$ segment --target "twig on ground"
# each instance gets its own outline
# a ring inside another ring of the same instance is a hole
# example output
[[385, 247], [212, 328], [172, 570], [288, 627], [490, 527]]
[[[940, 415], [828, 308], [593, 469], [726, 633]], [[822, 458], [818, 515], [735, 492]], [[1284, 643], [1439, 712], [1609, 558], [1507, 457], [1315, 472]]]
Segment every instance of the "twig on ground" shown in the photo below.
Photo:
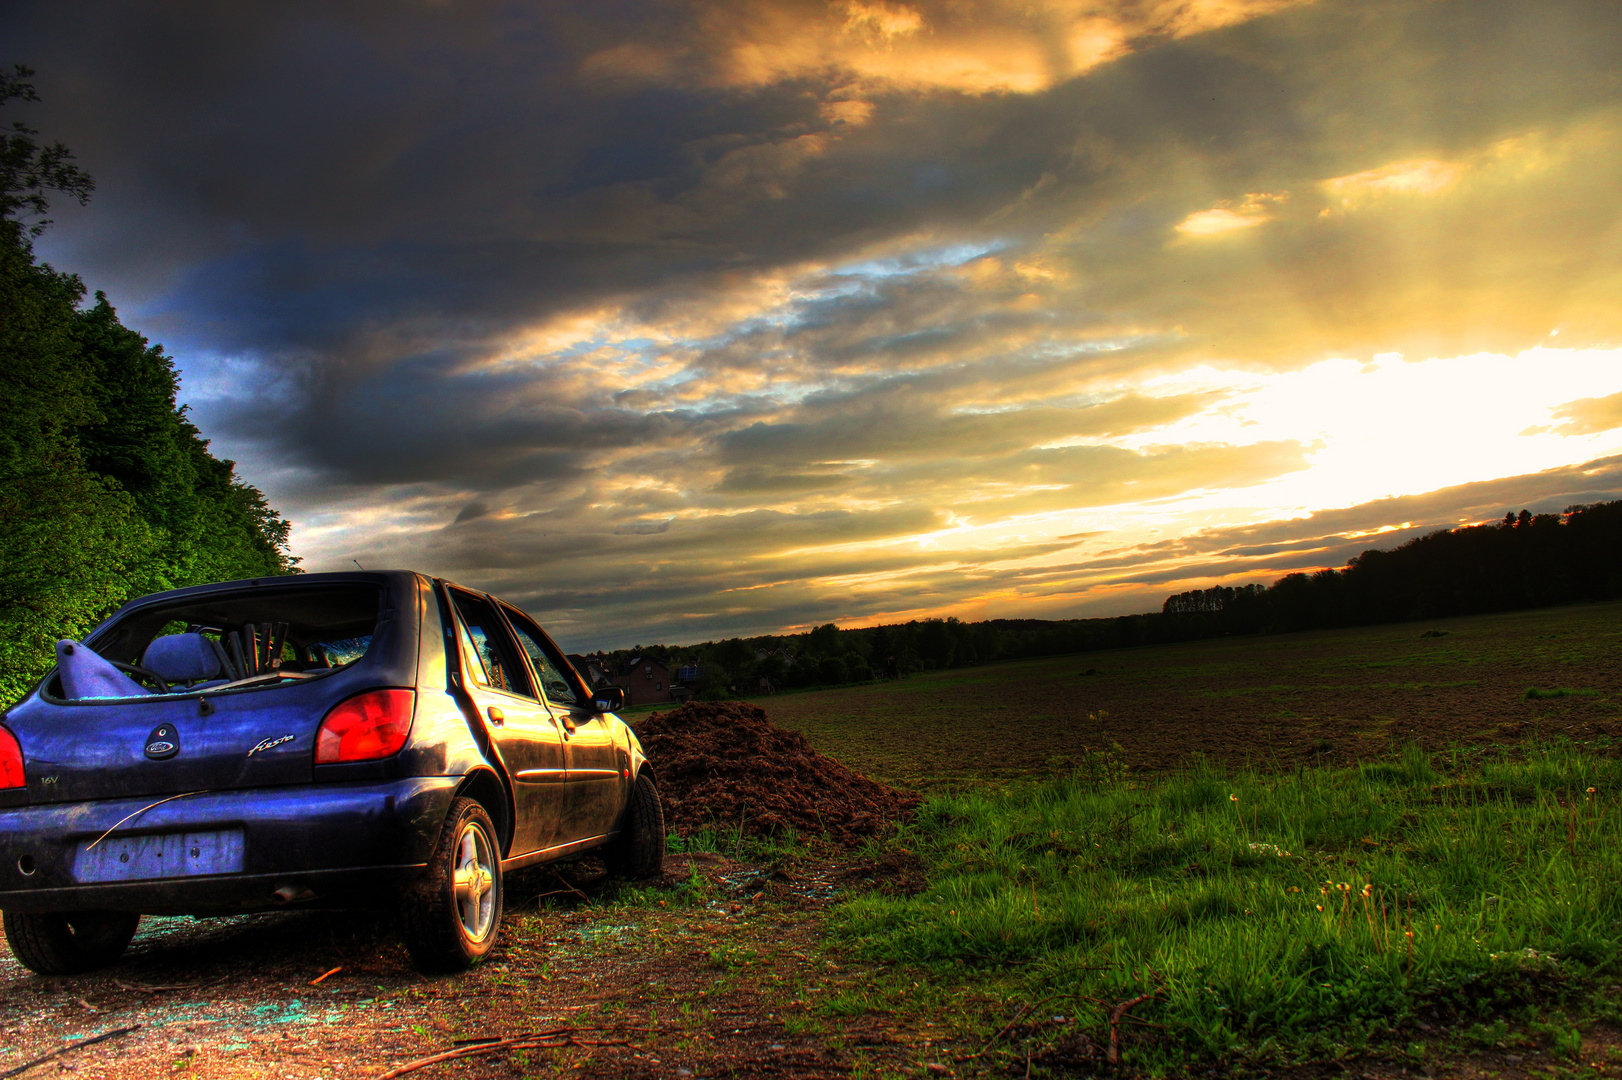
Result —
[[576, 1037], [573, 1029], [560, 1029], [555, 1031], [532, 1034], [465, 1046], [408, 1062], [381, 1074], [377, 1080], [390, 1080], [439, 1063], [509, 1050], [551, 1048], [570, 1046], [628, 1046], [627, 1040], [605, 1040], [583, 1039]]
[[999, 1040], [1017, 1025], [1025, 1015], [1053, 998], [1053, 994], [1026, 1004], [1019, 1009], [1008, 1023], [988, 1040], [974, 1055], [957, 1060], [962, 1061], [972, 1060], [982, 1056]]
[[141, 1025], [137, 1024], [73, 1042], [22, 1064], [0, 1074], [0, 1080], [17, 1076], [43, 1063], [78, 1049], [126, 1035], [140, 1029]]
[[316, 986], [331, 976], [343, 970], [343, 966], [339, 965], [325, 972], [309, 982], [309, 986]]
[[554, 870], [551, 874], [559, 884], [563, 885], [565, 889], [573, 893], [583, 901], [590, 902], [590, 897], [576, 886], [566, 880], [561, 874]]
[[[553, 1032], [532, 1032], [513, 1036], [493, 1036], [458, 1039], [452, 1039], [452, 1047], [460, 1047], [490, 1044], [506, 1039], [546, 1038], [554, 1036]], [[616, 1026], [610, 1027], [585, 1026], [555, 1030], [559, 1032], [567, 1032], [574, 1033], [591, 1031], [600, 1032], [638, 1032], [645, 1033], [656, 1032], [659, 1028], [648, 1026]]]
[[1120, 1050], [1119, 1026], [1122, 1020], [1131, 1009], [1158, 996], [1158, 990], [1122, 1002], [1113, 1007], [1110, 1016], [1110, 1035], [1106, 1058], [1109, 1064], [1113, 1066], [1119, 1064]]

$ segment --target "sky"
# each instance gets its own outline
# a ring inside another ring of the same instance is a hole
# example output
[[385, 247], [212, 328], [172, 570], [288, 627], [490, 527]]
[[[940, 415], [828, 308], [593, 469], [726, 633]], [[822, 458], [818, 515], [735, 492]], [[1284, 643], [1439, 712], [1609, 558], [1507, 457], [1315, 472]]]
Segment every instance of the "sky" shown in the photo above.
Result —
[[16, 114], [72, 148], [99, 185], [90, 206], [58, 205], [38, 254], [106, 292], [124, 319], [175, 355], [194, 420], [288, 518], [305, 569], [410, 567], [500, 593], [534, 613], [568, 648], [587, 649], [927, 618], [1072, 618], [1157, 609], [1172, 591], [1271, 580], [1442, 528], [1622, 496], [1622, 10], [1607, 2], [1188, 0], [702, 0], [587, 4], [417, 0], [366, 3], [5, 3], [7, 61], [32, 65], [43, 102]]

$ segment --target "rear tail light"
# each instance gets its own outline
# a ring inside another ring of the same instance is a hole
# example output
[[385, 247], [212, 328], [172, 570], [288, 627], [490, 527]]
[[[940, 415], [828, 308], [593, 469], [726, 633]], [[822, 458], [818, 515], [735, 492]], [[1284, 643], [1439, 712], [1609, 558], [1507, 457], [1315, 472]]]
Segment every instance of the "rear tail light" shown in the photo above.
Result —
[[316, 737], [315, 763], [319, 765], [373, 760], [392, 756], [402, 748], [411, 729], [415, 694], [412, 689], [381, 689], [369, 691], [348, 699], [333, 708], [322, 721]]
[[9, 729], [0, 725], [0, 789], [6, 789], [26, 787], [24, 760], [18, 740]]

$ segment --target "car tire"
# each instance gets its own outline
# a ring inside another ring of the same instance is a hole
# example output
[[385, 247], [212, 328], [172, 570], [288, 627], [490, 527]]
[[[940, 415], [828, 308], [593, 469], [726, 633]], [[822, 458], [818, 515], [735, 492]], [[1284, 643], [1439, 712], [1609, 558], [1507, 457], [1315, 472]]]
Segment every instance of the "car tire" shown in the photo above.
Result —
[[131, 912], [104, 911], [50, 912], [7, 912], [3, 916], [4, 933], [13, 956], [28, 969], [43, 975], [69, 975], [83, 973], [110, 965], [125, 952], [137, 929], [141, 915]]
[[637, 777], [624, 814], [620, 833], [604, 852], [604, 858], [611, 873], [628, 879], [643, 879], [655, 877], [662, 871], [666, 838], [663, 812], [657, 788], [651, 776], [644, 772]]
[[496, 830], [486, 809], [473, 798], [459, 797], [453, 801], [423, 878], [404, 898], [402, 918], [404, 940], [415, 966], [424, 973], [448, 973], [465, 970], [491, 952], [499, 933], [504, 895]]

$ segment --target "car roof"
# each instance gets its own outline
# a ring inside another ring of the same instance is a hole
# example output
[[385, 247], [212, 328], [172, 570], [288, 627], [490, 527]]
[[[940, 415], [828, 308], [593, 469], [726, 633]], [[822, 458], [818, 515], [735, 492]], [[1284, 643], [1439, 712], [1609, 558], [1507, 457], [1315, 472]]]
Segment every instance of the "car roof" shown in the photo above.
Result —
[[148, 594], [129, 601], [108, 617], [103, 624], [110, 623], [135, 610], [155, 604], [221, 593], [236, 592], [251, 588], [316, 587], [327, 585], [364, 584], [401, 586], [411, 579], [425, 576], [412, 571], [389, 570], [385, 571], [356, 571], [275, 576], [243, 579], [192, 586]]

